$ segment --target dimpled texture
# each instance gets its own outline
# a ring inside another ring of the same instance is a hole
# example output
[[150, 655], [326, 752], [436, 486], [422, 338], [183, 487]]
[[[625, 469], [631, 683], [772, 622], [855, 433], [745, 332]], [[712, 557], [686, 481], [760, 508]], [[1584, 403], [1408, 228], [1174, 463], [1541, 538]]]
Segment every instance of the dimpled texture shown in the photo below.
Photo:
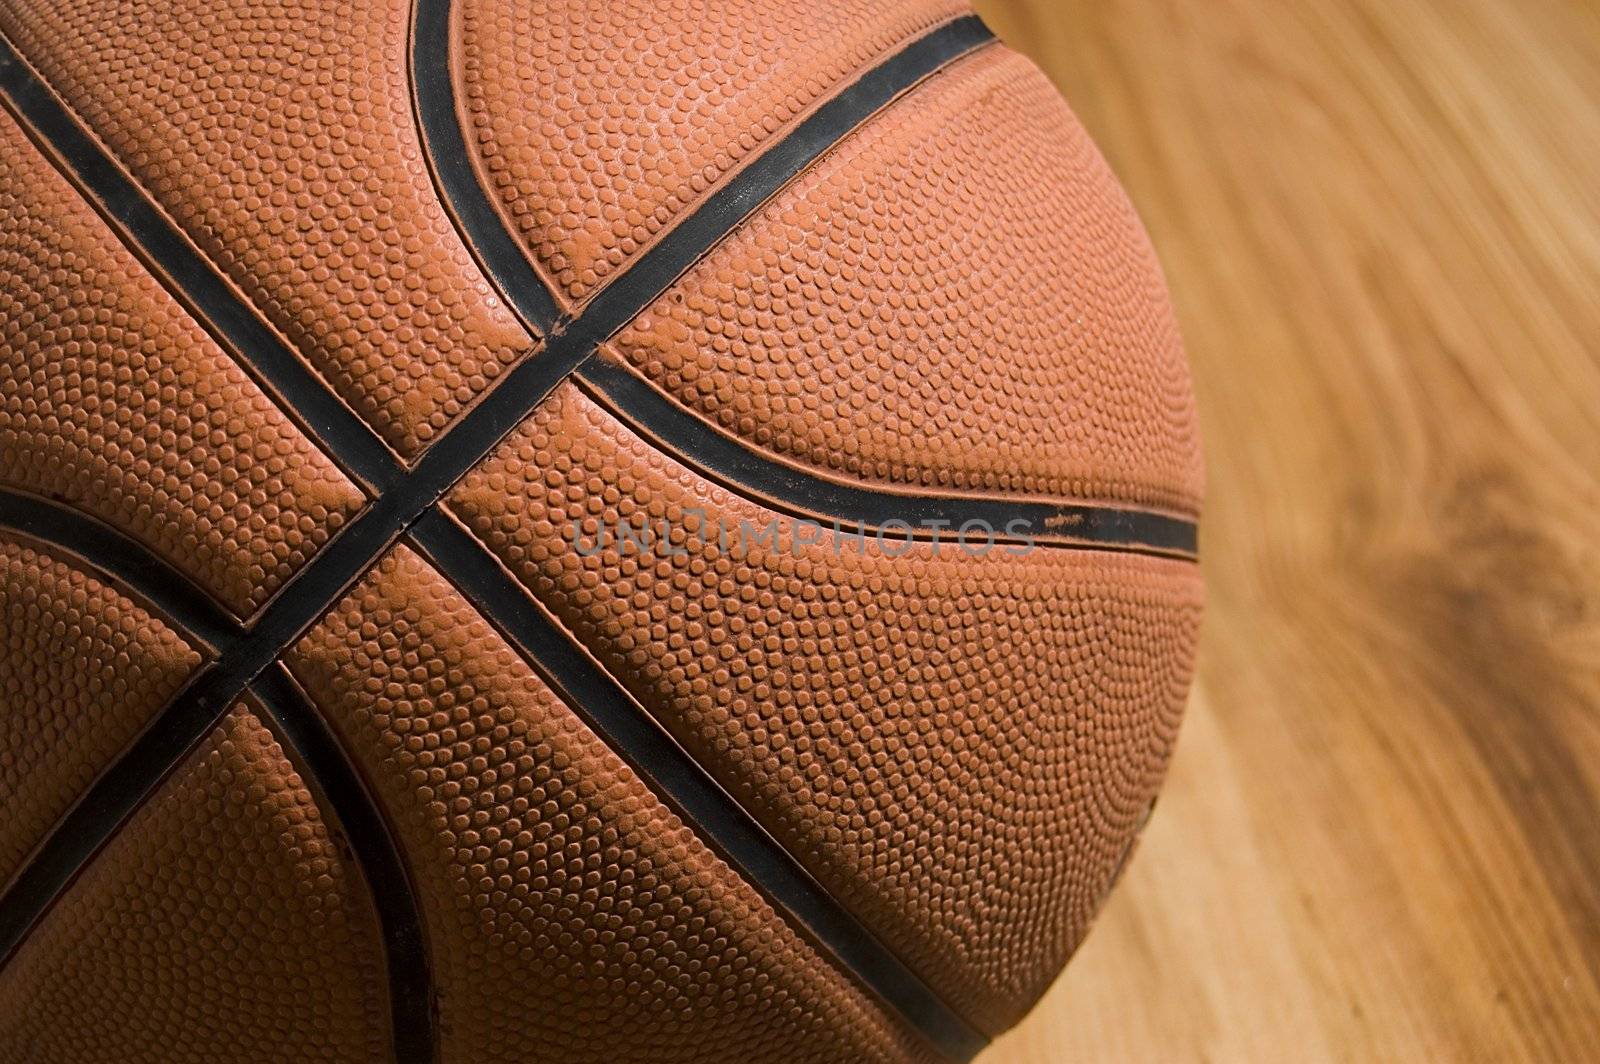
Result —
[[35, 1064], [258, 1064], [279, 1061], [367, 1064], [389, 1053], [380, 948], [363, 885], [345, 865], [317, 805], [272, 735], [247, 708], [235, 708], [86, 869], [78, 883], [50, 910], [0, 975], [0, 1062]]
[[141, 541], [236, 612], [247, 615], [268, 598], [363, 504], [363, 496], [177, 304], [39, 153], [8, 114], [0, 114], [0, 484], [63, 500]]
[[581, 300], [614, 275], [685, 211], [843, 82], [939, 22], [966, 12], [966, 4], [948, 0], [607, 0], [462, 0], [461, 79], [469, 142], [476, 144], [482, 170], [533, 258], [569, 300]]
[[[866, 986], [896, 974], [850, 970], [743, 874], [628, 765], [649, 751], [612, 750], [392, 524], [433, 490], [530, 597], [596, 661], [855, 919], [970, 1027], [997, 1034], [1027, 1011], [1079, 943], [1147, 816], [1178, 729], [1202, 603], [1193, 561], [1061, 546], [968, 553], [948, 541], [800, 544], [755, 488], [720, 482], [620, 422], [585, 377], [559, 385], [457, 485], [432, 479], [485, 438], [467, 433], [389, 498], [280, 614], [269, 600], [369, 502], [251, 375], [246, 352], [226, 352], [3, 112], [0, 116], [0, 485], [69, 504], [145, 545], [247, 622], [229, 663], [253, 660], [271, 632], [295, 641], [281, 654], [350, 759], [401, 856], [427, 944], [428, 1022], [445, 1063], [930, 1062], [928, 1043]], [[1102, 159], [1037, 69], [990, 43], [898, 95], [778, 192], [725, 235], [597, 353], [703, 423], [802, 475], [893, 491], [1197, 511], [1202, 483], [1193, 405], [1164, 285], [1146, 236]], [[0, 0], [0, 32], [192, 245], [402, 459], [414, 460], [537, 346], [481, 276], [441, 202], [419, 144], [408, 79], [408, 0]], [[391, 1060], [389, 984], [377, 922], [340, 830], [250, 701], [228, 712], [53, 899], [0, 967], [0, 1064]], [[455, 0], [451, 58], [468, 150], [495, 207], [569, 312], [620, 279], [613, 310], [640, 291], [626, 269], [741, 170], [853, 79], [965, 8], [947, 0], [667, 0], [662, 4]], [[195, 649], [71, 559], [0, 538], [2, 693], [21, 707], [0, 729], [0, 784], [12, 790], [0, 856], [15, 866], [197, 666]], [[570, 537], [646, 520], [670, 523], [669, 550], [582, 552]], [[504, 429], [527, 395], [501, 395], [476, 426]], [[306, 632], [279, 622], [302, 607], [322, 617]], [[575, 321], [561, 350], [607, 330]], [[743, 541], [719, 546], [711, 521]]]
[[394, 447], [409, 458], [435, 437], [527, 347], [527, 336], [486, 285], [437, 199], [414, 126], [407, 73], [408, 4], [394, 0], [169, 0], [0, 0], [0, 27], [65, 100], [207, 254], [315, 366], [332, 387]]
[[853, 986], [824, 963], [606, 748], [448, 584], [412, 552], [400, 546], [291, 653], [292, 666], [338, 729], [394, 826], [413, 870], [433, 956], [443, 1061], [473, 1064], [542, 1060], [607, 1064], [924, 1061], [930, 1059]]
[[201, 655], [160, 620], [122, 594], [65, 560], [0, 536], [0, 810], [0, 883], [8, 882], [30, 852], [96, 776], [115, 759], [201, 662]]
[[1104, 161], [1054, 88], [1028, 60], [995, 45], [937, 75], [860, 130], [753, 218], [622, 333], [616, 342], [625, 360], [693, 411], [745, 440], [812, 467], [875, 482], [943, 490], [1001, 492], [1142, 504], [1193, 514], [1202, 487], [1197, 428], [1184, 356], [1158, 264], [1135, 213]]
[[[993, 1032], [1012, 1024], [1047, 986], [1084, 932], [1155, 795], [1179, 723], [1200, 609], [1198, 571], [1188, 562], [1044, 547], [1016, 556], [999, 546], [980, 557], [923, 543], [796, 545], [783, 521], [775, 549], [755, 542], [777, 515], [709, 484], [631, 435], [571, 385], [566, 385], [453, 494], [450, 505], [577, 637], [783, 845], [971, 1021]], [[617, 546], [617, 522], [670, 529], [671, 544], [645, 552]], [[614, 531], [597, 551], [600, 522]]]

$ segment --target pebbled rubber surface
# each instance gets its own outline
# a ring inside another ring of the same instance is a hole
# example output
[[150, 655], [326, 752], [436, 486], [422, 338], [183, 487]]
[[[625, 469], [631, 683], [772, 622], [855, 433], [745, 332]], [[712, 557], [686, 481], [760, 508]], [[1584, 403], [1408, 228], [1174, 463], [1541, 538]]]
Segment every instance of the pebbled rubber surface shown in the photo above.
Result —
[[941, 0], [626, 0], [600, 4], [576, 0], [461, 0], [460, 77], [467, 134], [487, 180], [531, 255], [569, 303], [584, 300], [619, 271], [688, 209], [795, 120], [861, 70], [937, 23], [968, 12], [964, 3]]
[[319, 803], [333, 813], [345, 835], [341, 848], [360, 866], [377, 917], [388, 975], [391, 1042], [396, 1059], [403, 1064], [425, 1064], [432, 1059], [437, 1040], [430, 967], [410, 875], [377, 806], [329, 728], [281, 664], [268, 669], [249, 686], [251, 698], [313, 786]]
[[607, 672], [513, 581], [507, 579], [500, 562], [454, 519], [432, 512], [412, 527], [411, 540], [427, 557], [538, 671], [541, 678], [593, 732], [637, 773], [638, 777], [736, 871], [759, 889], [776, 910], [873, 996], [920, 1033], [939, 1056], [953, 1060], [971, 1059], [988, 1039], [964, 1021], [821, 887]]
[[0, 321], [0, 483], [63, 500], [139, 539], [238, 614], [249, 614], [264, 602], [364, 504], [363, 496], [152, 277], [34, 146], [9, 115], [0, 114]]
[[281, 748], [250, 707], [233, 709], [89, 868], [0, 974], [0, 1061], [13, 1064], [255, 1064], [270, 1060], [346, 1064], [382, 1060], [389, 1052], [380, 952], [370, 906], [325, 818]]
[[915, 1040], [809, 948], [594, 736], [451, 586], [408, 548], [400, 546], [289, 655], [290, 666], [328, 717], [375, 791], [415, 872], [424, 923], [430, 931], [445, 1062], [508, 1064], [537, 1058], [575, 1062], [931, 1061]]
[[618, 335], [615, 346], [624, 359], [685, 406], [744, 440], [805, 465], [863, 480], [923, 488], [1141, 504], [1193, 516], [1202, 486], [1198, 434], [1183, 352], [1157, 261], [1127, 198], [1065, 103], [1031, 62], [997, 46], [968, 57], [876, 117], [771, 203]]
[[[1181, 717], [1201, 603], [1198, 573], [1189, 562], [1038, 547], [1019, 557], [998, 546], [981, 558], [927, 543], [798, 545], [786, 521], [771, 546], [757, 540], [778, 515], [733, 496], [658, 454], [567, 383], [450, 497], [449, 505], [551, 611], [786, 848], [971, 1021], [992, 1033], [1011, 1025], [1043, 991], [1080, 938], [1154, 797]], [[617, 542], [618, 523], [670, 530], [671, 540], [645, 552]]]
[[483, 280], [435, 194], [415, 129], [407, 71], [409, 5], [391, 0], [258, 0], [224, 4], [183, 0], [154, 9], [111, 10], [95, 0], [2, 0], [0, 28], [194, 241], [390, 445], [409, 458], [447, 427], [531, 342]]
[[[102, 747], [84, 740], [65, 812], [30, 812], [28, 852], [0, 890], [0, 1064], [108, 1060], [700, 1060], [961, 1061], [1024, 1012], [1080, 939], [1148, 810], [1178, 723], [1200, 608], [1193, 519], [1201, 483], [1192, 409], [1160, 273], [1130, 208], [1064, 105], [974, 18], [940, 2], [600, 5], [354, 0], [110, 6], [102, 0], [0, 0], [0, 98], [25, 126], [0, 129], [0, 340], [0, 525], [53, 543], [5, 581], [24, 595], [58, 564], [99, 597], [51, 592], [51, 654], [116, 654], [117, 676], [143, 677], [153, 650], [89, 625], [91, 611], [139, 619], [138, 637], [217, 651], [164, 705], [117, 704]], [[738, 554], [683, 535], [708, 516], [765, 527], [780, 505], [830, 516], [914, 495], [929, 514], [1026, 505], [1061, 533], [1031, 553], [938, 554], [926, 537], [834, 553], [786, 535]], [[648, 517], [677, 529], [659, 554], [577, 550], [565, 526]], [[20, 680], [75, 711], [95, 678], [23, 672]], [[595, 404], [625, 377], [632, 429]], [[710, 798], [692, 801], [658, 770], [670, 760]], [[769, 499], [744, 468], [795, 490]]]
[[144, 608], [65, 559], [8, 536], [0, 536], [0, 810], [0, 884], [11, 880], [24, 859], [92, 781], [168, 701], [201, 662], [201, 653]]
[[57, 545], [56, 549], [70, 558], [69, 565], [83, 566], [103, 574], [209, 654], [232, 639], [238, 631], [239, 622], [206, 593], [135, 540], [116, 529], [66, 505], [37, 496], [0, 488], [0, 528], [30, 543]]
[[585, 362], [573, 375], [589, 394], [642, 437], [671, 456], [734, 490], [796, 516], [813, 519], [824, 526], [933, 540], [938, 534], [954, 542], [967, 535], [979, 542], [1034, 543], [1196, 558], [1198, 529], [1192, 520], [1144, 508], [1066, 502], [1026, 496], [923, 492], [832, 475], [779, 458], [710, 424], [684, 408], [606, 350]]

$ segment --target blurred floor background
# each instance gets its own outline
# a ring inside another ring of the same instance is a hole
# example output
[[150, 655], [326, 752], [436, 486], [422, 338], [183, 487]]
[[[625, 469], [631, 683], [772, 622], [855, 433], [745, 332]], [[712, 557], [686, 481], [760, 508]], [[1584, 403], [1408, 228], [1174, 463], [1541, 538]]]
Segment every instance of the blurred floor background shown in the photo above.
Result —
[[1033, 56], [1063, 89], [1131, 191], [1166, 265], [1193, 361], [1208, 449], [1209, 499], [1202, 533], [1210, 603], [1197, 687], [1167, 789], [1132, 867], [1075, 961], [1031, 1018], [982, 1057], [982, 1064], [1076, 1061], [1600, 1061], [1600, 7], [1589, 0], [1207, 0], [983, 0], [978, 7], [1008, 42]]

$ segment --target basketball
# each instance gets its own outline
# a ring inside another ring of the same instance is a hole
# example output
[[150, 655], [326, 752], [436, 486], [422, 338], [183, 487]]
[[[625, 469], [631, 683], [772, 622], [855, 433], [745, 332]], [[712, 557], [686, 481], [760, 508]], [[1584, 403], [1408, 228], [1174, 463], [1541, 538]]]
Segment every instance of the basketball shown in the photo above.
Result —
[[1196, 417], [1175, 317], [1149, 240], [1106, 163], [1048, 80], [960, 3], [941, 0], [500, 0], [0, 0], [0, 937], [0, 1062], [965, 1062], [1029, 1011], [1082, 940], [1148, 818], [1179, 728], [1202, 610], [1195, 530], [1203, 483]]

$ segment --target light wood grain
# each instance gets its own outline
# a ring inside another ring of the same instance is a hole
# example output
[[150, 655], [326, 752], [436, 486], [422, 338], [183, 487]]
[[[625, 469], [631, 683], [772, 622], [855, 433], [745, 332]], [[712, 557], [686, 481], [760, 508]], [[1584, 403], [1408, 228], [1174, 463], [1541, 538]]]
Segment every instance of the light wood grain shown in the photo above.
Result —
[[1600, 7], [1552, 0], [1257, 0], [989, 0], [979, 6], [1007, 39], [1039, 60], [1073, 102], [1139, 204], [1168, 270], [1194, 364], [1208, 449], [1209, 497], [1202, 535], [1210, 603], [1197, 689], [1166, 792], [1132, 867], [1081, 952], [1032, 1017], [982, 1057], [983, 1064], [1071, 1061], [1600, 1061]]

